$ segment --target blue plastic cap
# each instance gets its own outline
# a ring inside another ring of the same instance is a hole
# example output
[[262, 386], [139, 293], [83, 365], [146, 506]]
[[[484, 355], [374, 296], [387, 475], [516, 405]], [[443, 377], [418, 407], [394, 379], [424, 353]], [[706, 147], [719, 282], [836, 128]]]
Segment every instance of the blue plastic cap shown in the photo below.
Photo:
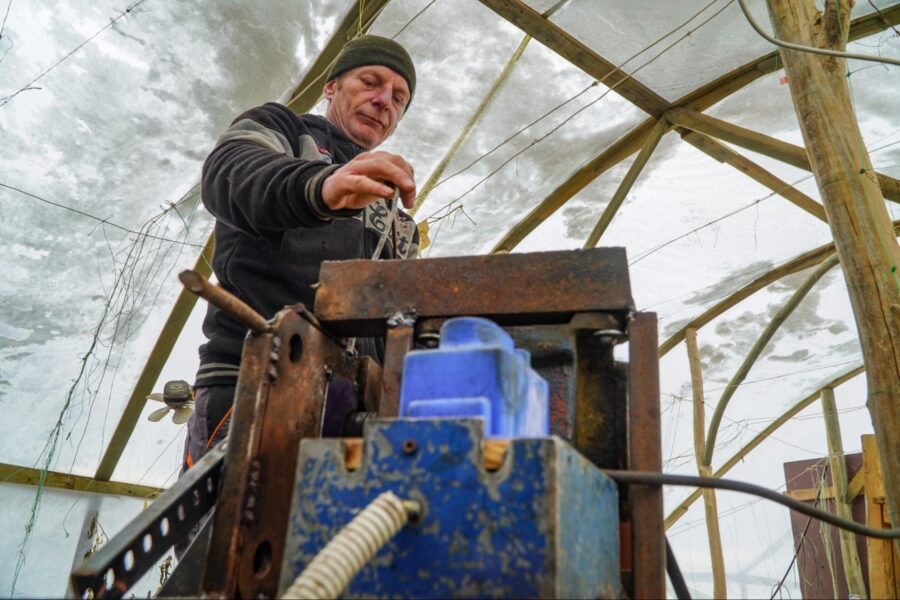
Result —
[[446, 321], [441, 328], [440, 348], [461, 347], [473, 345], [483, 346], [498, 346], [511, 351], [514, 347], [513, 339], [500, 327], [490, 320], [476, 317], [458, 317]]

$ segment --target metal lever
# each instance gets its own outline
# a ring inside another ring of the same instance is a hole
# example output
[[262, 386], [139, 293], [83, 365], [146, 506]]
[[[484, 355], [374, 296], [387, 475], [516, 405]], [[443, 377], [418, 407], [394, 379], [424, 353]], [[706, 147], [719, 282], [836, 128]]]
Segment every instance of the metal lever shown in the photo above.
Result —
[[236, 319], [256, 333], [265, 333], [271, 331], [271, 326], [265, 318], [244, 302], [219, 286], [211, 285], [204, 277], [192, 270], [186, 270], [179, 273], [179, 278], [186, 288]]

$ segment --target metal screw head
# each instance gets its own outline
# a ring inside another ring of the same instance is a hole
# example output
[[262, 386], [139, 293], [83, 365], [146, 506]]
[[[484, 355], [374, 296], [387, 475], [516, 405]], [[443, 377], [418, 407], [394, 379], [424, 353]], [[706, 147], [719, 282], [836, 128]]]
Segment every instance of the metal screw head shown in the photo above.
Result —
[[415, 441], [411, 439], [406, 439], [403, 444], [403, 450], [405, 454], [412, 454], [417, 450], [417, 445]]

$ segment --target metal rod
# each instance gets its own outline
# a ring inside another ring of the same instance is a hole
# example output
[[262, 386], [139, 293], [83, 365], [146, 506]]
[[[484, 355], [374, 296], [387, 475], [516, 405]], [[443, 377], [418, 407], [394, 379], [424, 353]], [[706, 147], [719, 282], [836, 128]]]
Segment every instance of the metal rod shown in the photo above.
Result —
[[270, 331], [271, 327], [265, 318], [244, 302], [229, 292], [218, 286], [212, 285], [201, 275], [190, 269], [180, 272], [179, 277], [185, 288], [203, 298], [213, 305], [236, 319], [245, 325], [251, 330], [257, 333], [265, 333]]

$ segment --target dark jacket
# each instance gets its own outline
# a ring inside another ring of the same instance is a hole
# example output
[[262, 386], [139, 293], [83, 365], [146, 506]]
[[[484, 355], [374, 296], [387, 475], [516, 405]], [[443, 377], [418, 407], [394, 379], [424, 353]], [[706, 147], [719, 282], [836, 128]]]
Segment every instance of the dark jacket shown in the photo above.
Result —
[[[312, 309], [320, 264], [325, 260], [370, 259], [387, 224], [388, 208], [383, 200], [360, 210], [331, 211], [322, 201], [321, 192], [325, 177], [363, 151], [323, 117], [312, 115], [297, 115], [280, 104], [268, 103], [241, 114], [219, 140], [203, 166], [202, 201], [216, 218], [213, 269], [219, 284], [269, 319], [285, 306], [300, 302]], [[202, 329], [209, 341], [200, 347], [200, 366], [195, 385], [235, 384], [246, 328], [226, 314], [210, 305]], [[396, 222], [398, 243], [396, 250], [389, 235], [381, 258], [414, 258], [418, 252], [418, 232], [412, 218], [400, 211]], [[361, 339], [356, 342], [359, 353], [380, 358], [383, 351], [382, 340]]]

